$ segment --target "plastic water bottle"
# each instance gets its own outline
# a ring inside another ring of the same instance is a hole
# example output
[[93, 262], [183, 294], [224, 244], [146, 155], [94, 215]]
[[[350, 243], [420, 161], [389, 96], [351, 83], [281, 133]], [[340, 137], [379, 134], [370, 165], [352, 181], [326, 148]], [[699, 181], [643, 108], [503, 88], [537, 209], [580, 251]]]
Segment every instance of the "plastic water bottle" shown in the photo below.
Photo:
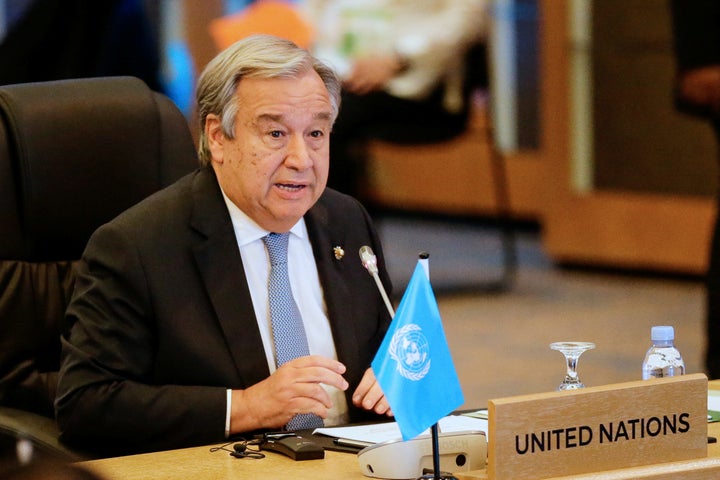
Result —
[[652, 378], [658, 378], [685, 374], [685, 367], [684, 362], [680, 353], [674, 345], [674, 328], [671, 326], [654, 326], [651, 330], [651, 335], [652, 345], [647, 352], [642, 365], [642, 377], [644, 380]]

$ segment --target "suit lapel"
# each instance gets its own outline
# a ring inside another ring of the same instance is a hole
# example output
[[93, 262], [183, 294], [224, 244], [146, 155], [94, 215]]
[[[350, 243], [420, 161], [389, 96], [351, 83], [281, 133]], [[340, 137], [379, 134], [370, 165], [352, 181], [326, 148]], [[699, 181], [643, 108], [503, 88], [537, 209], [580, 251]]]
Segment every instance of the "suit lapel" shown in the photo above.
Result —
[[229, 351], [241, 378], [241, 386], [246, 387], [261, 381], [270, 374], [266, 361], [254, 310], [232, 224], [214, 173], [210, 168], [201, 171], [193, 186], [194, 209], [190, 225], [205, 238], [193, 248], [197, 265], [219, 322], [225, 336]]
[[[350, 262], [354, 261], [358, 253], [345, 250], [347, 243], [347, 229], [335, 222], [331, 222], [329, 212], [330, 205], [321, 198], [305, 216], [308, 233], [311, 242], [331, 326], [339, 360], [345, 363], [349, 352], [355, 352], [357, 348], [357, 343], [351, 323], [347, 321], [348, 310], [352, 303], [352, 293], [349, 287], [347, 268]], [[344, 248], [344, 255], [340, 260], [335, 257], [335, 247]]]

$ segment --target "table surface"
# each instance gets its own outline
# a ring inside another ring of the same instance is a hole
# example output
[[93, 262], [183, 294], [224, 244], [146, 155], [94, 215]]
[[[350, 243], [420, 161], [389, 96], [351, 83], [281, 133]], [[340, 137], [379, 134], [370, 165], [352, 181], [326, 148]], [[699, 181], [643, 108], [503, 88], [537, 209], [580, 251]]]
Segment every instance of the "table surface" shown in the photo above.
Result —
[[[290, 471], [294, 480], [334, 478], [347, 480], [367, 478], [361, 472], [356, 454], [332, 451], [325, 451], [325, 459], [296, 461], [275, 452], [266, 452], [266, 457], [262, 459], [243, 458], [239, 459], [230, 456], [228, 451], [221, 450], [211, 451], [212, 446], [197, 447], [83, 462], [81, 464], [108, 480], [128, 480], [152, 478], [156, 480], [189, 478], [207, 480], [223, 480], [233, 478], [251, 478], [257, 480], [284, 478]], [[720, 439], [720, 422], [708, 424], [708, 435]], [[720, 457], [720, 443], [710, 443], [708, 447], [708, 457]], [[483, 471], [476, 474], [458, 472], [458, 477], [462, 479], [486, 478]], [[720, 389], [720, 380], [710, 382], [710, 389]]]
[[265, 479], [276, 479], [285, 478], [290, 471], [294, 480], [338, 479], [367, 479], [361, 472], [356, 455], [342, 452], [325, 451], [325, 459], [296, 461], [275, 452], [267, 452], [264, 459], [234, 458], [226, 451], [221, 450], [210, 452], [210, 446], [206, 446], [121, 457], [83, 462], [82, 465], [99, 474], [107, 480], [128, 480], [153, 478], [155, 480], [173, 479], [220, 480], [240, 478]]

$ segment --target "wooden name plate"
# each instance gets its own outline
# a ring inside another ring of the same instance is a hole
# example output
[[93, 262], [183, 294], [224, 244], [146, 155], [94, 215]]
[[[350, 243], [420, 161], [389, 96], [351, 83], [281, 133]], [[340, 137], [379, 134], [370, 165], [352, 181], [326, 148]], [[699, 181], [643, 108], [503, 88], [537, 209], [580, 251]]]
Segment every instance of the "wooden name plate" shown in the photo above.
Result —
[[489, 400], [488, 476], [492, 480], [532, 480], [694, 459], [707, 457], [707, 378], [702, 374], [688, 375], [586, 388], [572, 391], [555, 392]]

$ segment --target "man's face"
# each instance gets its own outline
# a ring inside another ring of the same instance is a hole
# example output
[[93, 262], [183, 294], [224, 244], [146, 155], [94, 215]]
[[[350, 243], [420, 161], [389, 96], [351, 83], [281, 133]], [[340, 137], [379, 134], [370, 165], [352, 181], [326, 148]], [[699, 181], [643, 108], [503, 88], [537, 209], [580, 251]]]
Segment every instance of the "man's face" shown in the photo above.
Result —
[[231, 201], [263, 228], [275, 232], [286, 232], [303, 216], [318, 199], [326, 186], [329, 166], [329, 140], [332, 123], [332, 108], [329, 95], [319, 75], [312, 70], [296, 78], [277, 78], [271, 79], [245, 78], [240, 81], [235, 94], [239, 105], [236, 120], [235, 139], [229, 140], [222, 134], [220, 119], [214, 115], [209, 115], [206, 122], [206, 131], [212, 156], [212, 164], [222, 188]]

